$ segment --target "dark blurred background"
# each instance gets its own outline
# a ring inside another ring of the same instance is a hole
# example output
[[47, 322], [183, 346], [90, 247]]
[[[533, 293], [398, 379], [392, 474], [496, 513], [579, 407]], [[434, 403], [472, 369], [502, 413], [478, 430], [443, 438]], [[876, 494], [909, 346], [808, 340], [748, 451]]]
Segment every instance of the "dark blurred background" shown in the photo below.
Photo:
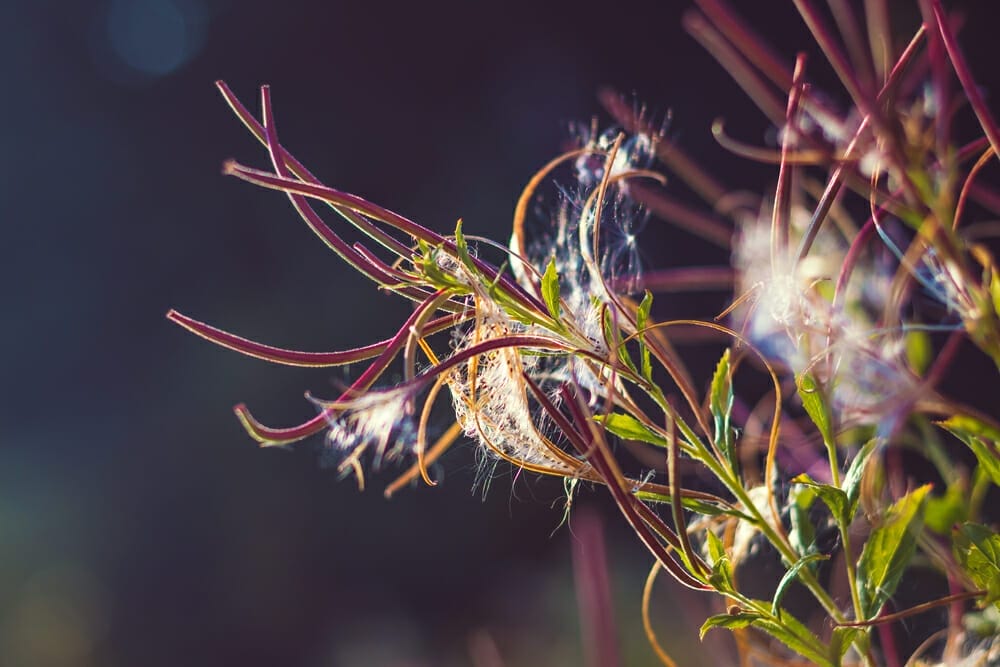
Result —
[[[686, 2], [423, 3], [232, 0], [6, 0], [0, 4], [3, 157], [0, 161], [0, 219], [3, 225], [3, 388], [0, 415], [0, 665], [463, 665], [488, 636], [508, 666], [574, 664], [583, 658], [570, 559], [571, 528], [562, 527], [561, 484], [518, 477], [502, 466], [486, 495], [472, 491], [476, 462], [467, 448], [446, 458], [441, 486], [407, 489], [388, 502], [380, 494], [392, 471], [373, 476], [365, 493], [318, 463], [319, 442], [284, 451], [257, 449], [229, 411], [242, 400], [267, 424], [290, 425], [313, 415], [305, 389], [327, 397], [348, 372], [274, 367], [209, 345], [163, 319], [169, 307], [251, 338], [298, 349], [333, 350], [360, 345], [391, 334], [408, 307], [348, 272], [298, 220], [285, 198], [219, 175], [225, 157], [267, 168], [266, 155], [229, 112], [211, 83], [221, 77], [255, 110], [258, 84], [271, 83], [283, 143], [325, 182], [390, 207], [443, 232], [462, 216], [466, 231], [506, 241], [515, 199], [531, 174], [564, 147], [569, 124], [602, 114], [595, 93], [605, 84], [634, 95], [660, 115], [672, 109], [671, 135], [728, 181], [760, 188], [773, 175], [727, 156], [709, 137], [712, 118], [725, 114], [733, 134], [759, 143], [769, 126], [679, 25]], [[650, 559], [608, 507], [601, 490], [585, 490], [577, 502], [609, 518], [610, 563], [626, 664], [651, 664], [639, 617], [639, 596]], [[660, 266], [727, 259], [708, 245], [654, 221], [643, 249], [647, 265]], [[756, 2], [756, 25], [789, 55], [802, 47], [816, 52], [788, 2]], [[692, 636], [703, 617], [683, 618], [665, 592], [657, 599], [663, 634]], [[985, 21], [966, 28], [979, 53], [996, 54]]]

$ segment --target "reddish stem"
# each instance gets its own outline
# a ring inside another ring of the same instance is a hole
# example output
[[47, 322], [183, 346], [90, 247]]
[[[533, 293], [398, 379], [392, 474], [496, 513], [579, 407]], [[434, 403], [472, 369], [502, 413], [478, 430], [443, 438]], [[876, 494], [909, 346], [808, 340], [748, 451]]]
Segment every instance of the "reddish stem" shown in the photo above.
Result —
[[1000, 131], [977, 86], [955, 36], [947, 22], [947, 18], [939, 0], [931, 0], [931, 5], [939, 33], [950, 60], [969, 101], [995, 153], [1000, 157]]
[[577, 514], [573, 522], [572, 560], [577, 600], [581, 621], [581, 628], [586, 648], [587, 664], [591, 667], [616, 667], [621, 664], [619, 654], [613, 604], [602, 520], [596, 512], [585, 511]]

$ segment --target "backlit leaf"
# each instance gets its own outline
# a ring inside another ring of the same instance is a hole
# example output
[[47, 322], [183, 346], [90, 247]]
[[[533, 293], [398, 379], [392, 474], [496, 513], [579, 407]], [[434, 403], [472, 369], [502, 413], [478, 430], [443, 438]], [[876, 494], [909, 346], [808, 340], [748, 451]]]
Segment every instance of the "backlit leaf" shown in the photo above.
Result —
[[885, 602], [893, 595], [901, 577], [915, 550], [917, 536], [922, 527], [924, 501], [932, 486], [926, 485], [913, 491], [897, 501], [887, 512], [881, 525], [874, 529], [864, 547], [858, 563], [857, 579], [864, 620], [869, 620], [877, 616]]
[[803, 473], [792, 479], [792, 483], [802, 484], [806, 485], [813, 489], [822, 501], [828, 506], [836, 521], [840, 524], [845, 524], [849, 522], [847, 514], [849, 503], [847, 494], [841, 489], [834, 486], [817, 482], [811, 479], [807, 474]]
[[711, 384], [709, 406], [714, 422], [715, 443], [728, 462], [732, 470], [737, 470], [737, 460], [734, 443], [733, 432], [730, 424], [734, 398], [730, 367], [730, 352], [728, 348], [723, 354], [717, 365]]
[[959, 528], [955, 537], [955, 548], [957, 557], [963, 569], [976, 585], [987, 592], [986, 603], [993, 602], [1000, 608], [1000, 536], [988, 527], [973, 523], [964, 523]]
[[1000, 486], [1000, 455], [997, 450], [1000, 439], [1000, 431], [987, 424], [970, 416], [957, 415], [937, 424], [951, 433], [969, 447], [975, 455], [980, 466], [994, 484]]
[[551, 316], [556, 320], [559, 320], [561, 312], [560, 299], [560, 289], [558, 273], [554, 256], [549, 262], [543, 275], [541, 286], [543, 298]]
[[624, 413], [611, 413], [607, 415], [595, 415], [594, 420], [603, 423], [606, 429], [618, 437], [629, 440], [635, 440], [662, 447], [667, 447], [667, 441], [665, 437], [650, 428], [631, 415]]
[[861, 484], [865, 468], [872, 454], [877, 448], [880, 439], [873, 438], [863, 445], [851, 463], [842, 482], [842, 488], [846, 495], [847, 502], [846, 520], [852, 521], [856, 512], [860, 497]]
[[804, 408], [811, 419], [817, 427], [824, 441], [828, 447], [833, 445], [834, 441], [832, 426], [832, 421], [829, 408], [821, 391], [814, 378], [808, 373], [802, 373], [797, 378], [797, 384], [798, 392]]
[[646, 290], [643, 298], [637, 309], [636, 320], [637, 318], [637, 330], [641, 333], [638, 337], [640, 343], [641, 367], [641, 374], [647, 380], [652, 381], [652, 364], [650, 352], [644, 341], [644, 329], [648, 326], [650, 319], [650, 315], [653, 297], [650, 291]]
[[802, 568], [815, 561], [829, 559], [828, 555], [817, 553], [813, 553], [802, 558], [793, 565], [785, 574], [780, 581], [775, 592], [772, 604], [772, 614], [780, 615], [780, 603], [787, 590], [795, 579]]
[[713, 628], [721, 627], [728, 628], [732, 630], [746, 627], [756, 621], [765, 617], [761, 613], [742, 611], [734, 614], [720, 614], [709, 617], [701, 627], [699, 636], [702, 640], [706, 633]]

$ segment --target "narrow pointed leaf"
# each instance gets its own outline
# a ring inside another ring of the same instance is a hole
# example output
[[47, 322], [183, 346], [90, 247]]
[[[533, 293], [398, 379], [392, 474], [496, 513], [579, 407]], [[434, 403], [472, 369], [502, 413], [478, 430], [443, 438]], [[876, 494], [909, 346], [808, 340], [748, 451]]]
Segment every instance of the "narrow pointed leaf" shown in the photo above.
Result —
[[866, 621], [876, 617], [884, 604], [894, 593], [901, 577], [915, 550], [917, 537], [923, 525], [924, 501], [932, 486], [926, 485], [911, 492], [896, 502], [888, 511], [881, 525], [874, 529], [865, 545], [858, 563], [858, 591]]
[[826, 648], [814, 634], [797, 619], [786, 611], [779, 620], [772, 618], [765, 618], [755, 622], [753, 626], [767, 633], [787, 646], [794, 651], [818, 665], [828, 667], [833, 665], [826, 655]]
[[542, 292], [543, 298], [550, 314], [554, 320], [558, 321], [561, 315], [559, 278], [554, 256], [549, 262], [542, 278]]
[[638, 337], [640, 345], [641, 369], [641, 374], [647, 381], [652, 381], [652, 368], [651, 353], [644, 341], [644, 331], [648, 325], [650, 320], [650, 315], [653, 297], [650, 291], [646, 290], [643, 298], [637, 309], [636, 317], [637, 329], [640, 333]]
[[969, 492], [966, 482], [960, 478], [948, 486], [944, 494], [939, 496], [932, 496], [927, 499], [924, 521], [927, 528], [941, 535], [949, 535], [953, 527], [968, 519]]
[[703, 639], [706, 633], [713, 628], [723, 627], [732, 630], [744, 628], [765, 617], [761, 614], [756, 612], [740, 612], [733, 614], [720, 614], [709, 617], [703, 624], [700, 629], [699, 638]]
[[873, 438], [863, 445], [851, 463], [842, 483], [842, 488], [846, 496], [847, 501], [846, 520], [852, 521], [859, 502], [861, 485], [864, 471], [868, 461], [877, 448], [879, 442], [878, 438]]
[[726, 556], [725, 548], [720, 539], [714, 532], [710, 531], [706, 533], [706, 544], [710, 561], [713, 565]]
[[804, 408], [811, 419], [817, 427], [824, 441], [829, 448], [834, 442], [834, 436], [832, 428], [832, 421], [829, 408], [821, 391], [814, 378], [808, 373], [803, 373], [797, 377], [798, 392]]
[[794, 478], [791, 482], [806, 485], [814, 489], [819, 497], [828, 507], [838, 522], [845, 525], [849, 522], [847, 517], [848, 505], [848, 496], [844, 491], [837, 487], [817, 482], [813, 480], [807, 475], [803, 473]]
[[772, 603], [772, 614], [779, 616], [781, 615], [780, 603], [788, 589], [796, 578], [800, 570], [811, 563], [821, 560], [827, 560], [829, 556], [819, 553], [813, 553], [802, 558], [793, 565], [785, 574], [780, 581], [776, 589]]
[[972, 523], [963, 523], [956, 532], [955, 541], [955, 551], [962, 568], [973, 582], [979, 587], [987, 591], [986, 603], [992, 602], [1000, 609], [1000, 535], [984, 525]]
[[789, 540], [792, 546], [800, 556], [805, 556], [811, 552], [815, 543], [815, 531], [810, 514], [810, 509], [817, 496], [816, 490], [807, 485], [793, 485], [789, 492], [789, 499], [791, 530], [789, 532]]
[[839, 626], [833, 629], [830, 644], [830, 659], [836, 665], [840, 665], [848, 650], [857, 638], [866, 632], [866, 628], [847, 626]]
[[937, 424], [949, 432], [969, 447], [975, 455], [981, 469], [986, 473], [994, 484], [1000, 486], [1000, 455], [998, 455], [998, 444], [1000, 444], [1000, 431], [988, 424], [969, 416], [957, 415]]
[[731, 423], [731, 415], [734, 399], [730, 366], [730, 352], [728, 348], [723, 354], [717, 365], [711, 384], [710, 395], [710, 410], [714, 420], [715, 436], [715, 443], [725, 457], [731, 469], [737, 471], [737, 460]]
[[668, 446], [666, 438], [653, 430], [631, 415], [623, 413], [611, 413], [607, 415], [595, 415], [594, 420], [603, 423], [606, 429], [618, 437], [629, 440], [636, 440], [664, 448]]

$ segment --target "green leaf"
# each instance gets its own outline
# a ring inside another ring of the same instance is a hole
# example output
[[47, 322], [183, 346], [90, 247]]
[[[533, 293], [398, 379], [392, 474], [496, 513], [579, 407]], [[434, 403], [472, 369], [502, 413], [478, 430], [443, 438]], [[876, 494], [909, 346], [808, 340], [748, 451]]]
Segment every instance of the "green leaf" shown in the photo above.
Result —
[[991, 277], [990, 284], [990, 288], [989, 288], [994, 310], [1000, 316], [1000, 274], [994, 271]]
[[850, 522], [847, 513], [849, 505], [848, 496], [843, 490], [834, 486], [813, 481], [807, 474], [803, 473], [790, 480], [794, 483], [806, 485], [814, 489], [817, 494], [830, 510], [835, 519], [839, 525], [845, 525]]
[[[410, 260], [414, 267], [425, 281], [436, 288], [444, 288], [452, 290], [456, 294], [466, 294], [470, 292], [468, 285], [458, 279], [451, 273], [444, 270], [439, 263], [439, 259], [443, 254], [451, 258], [451, 250], [445, 250], [445, 241], [433, 246], [425, 241], [418, 239], [417, 251]], [[455, 245], [458, 258], [478, 279], [483, 280], [482, 272], [472, 262], [465, 239], [462, 233], [462, 221], [459, 219], [456, 229], [456, 238]]]
[[968, 491], [965, 481], [960, 478], [948, 486], [945, 493], [941, 497], [932, 496], [928, 498], [924, 516], [925, 525], [930, 530], [941, 535], [949, 535], [953, 526], [967, 519], [968, 509]]
[[458, 218], [456, 225], [455, 232], [455, 244], [459, 257], [463, 261], [469, 257], [468, 246], [462, 230], [463, 220]]
[[955, 536], [955, 550], [960, 564], [971, 580], [979, 587], [987, 591], [987, 596], [983, 602], [996, 604], [1000, 609], [1000, 536], [988, 527], [973, 523], [964, 523], [959, 528]]
[[967, 445], [976, 457], [980, 467], [989, 477], [993, 484], [1000, 486], [1000, 456], [996, 450], [1000, 441], [1000, 432], [991, 426], [969, 416], [957, 415], [944, 421], [936, 423]]
[[551, 323], [538, 310], [528, 310], [516, 299], [509, 294], [501, 285], [501, 279], [507, 267], [506, 260], [497, 271], [495, 278], [486, 285], [485, 276], [481, 277], [490, 298], [503, 309], [506, 314], [517, 321], [529, 325], [538, 325], [550, 327]]
[[1000, 441], [1000, 430], [974, 417], [967, 415], [955, 415], [946, 420], [935, 423], [955, 434], [960, 433], [984, 438], [995, 441]]
[[622, 332], [618, 325], [614, 311], [609, 307], [603, 306], [601, 310], [602, 314], [602, 324], [604, 336], [606, 341], [609, 346], [616, 346], [618, 360], [633, 373], [638, 375], [638, 371], [625, 344], [622, 339]]
[[720, 539], [713, 532], [708, 531], [706, 540], [712, 572], [709, 578], [709, 584], [721, 593], [735, 593], [733, 582], [731, 564]]
[[829, 447], [833, 446], [835, 442], [832, 427], [832, 420], [828, 406], [813, 376], [808, 373], [801, 373], [797, 379], [798, 392], [804, 408], [811, 419], [817, 427], [825, 444]]
[[605, 428], [616, 436], [628, 440], [636, 440], [664, 448], [668, 446], [666, 438], [638, 420], [632, 415], [625, 413], [610, 413], [606, 415], [594, 415], [594, 420], [604, 424]]
[[786, 611], [780, 619], [765, 618], [755, 622], [753, 626], [766, 632], [783, 643], [798, 654], [810, 660], [817, 665], [832, 667], [833, 663], [827, 658], [826, 648], [812, 632], [793, 616]]
[[714, 532], [708, 531], [706, 534], [706, 544], [709, 556], [710, 563], [713, 565], [721, 559], [726, 557], [726, 554], [724, 546], [721, 540]]
[[839, 626], [834, 628], [829, 646], [830, 650], [830, 658], [835, 665], [841, 665], [844, 656], [850, 647], [859, 637], [867, 632], [865, 628], [846, 626]]
[[733, 393], [730, 375], [730, 350], [726, 349], [718, 363], [711, 383], [710, 406], [714, 415], [727, 417], [732, 408], [733, 400]]
[[753, 517], [742, 511], [732, 508], [722, 507], [715, 504], [703, 501], [693, 498], [682, 498], [682, 504], [684, 508], [697, 513], [710, 516], [731, 516], [751, 523], [755, 521]]
[[456, 221], [455, 236], [455, 246], [459, 261], [474, 275], [478, 276], [482, 282], [484, 277], [481, 270], [475, 264], [470, 253], [466, 237], [463, 232], [463, 221], [461, 218]]
[[708, 580], [709, 584], [719, 592], [725, 594], [732, 594], [736, 592], [733, 581], [732, 570], [728, 557], [723, 557], [714, 563]]
[[722, 614], [714, 615], [708, 618], [701, 627], [699, 637], [702, 641], [706, 633], [713, 628], [722, 627], [732, 630], [743, 628], [748, 626], [755, 622], [765, 617], [761, 614], [756, 612], [746, 611], [741, 611], [734, 614]]
[[979, 464], [992, 481], [994, 485], [1000, 486], [1000, 458], [995, 449], [996, 443], [994, 443], [994, 448], [990, 448], [981, 438], [972, 437], [963, 440], [973, 452], [976, 457]]
[[905, 337], [905, 349], [907, 360], [909, 365], [918, 376], [922, 376], [924, 372], [933, 358], [933, 350], [928, 332], [919, 330], [910, 330]]
[[717, 365], [711, 384], [709, 405], [714, 422], [714, 436], [715, 443], [725, 457], [734, 473], [737, 469], [737, 461], [731, 424], [731, 415], [734, 399], [730, 368], [730, 350], [726, 349]]
[[[732, 508], [718, 505], [714, 503], [690, 497], [681, 497], [681, 503], [684, 508], [698, 514], [709, 516], [733, 516], [744, 520], [753, 521], [754, 519], [745, 513]], [[634, 495], [639, 499], [654, 502], [670, 504], [672, 500], [671, 496], [648, 491], [635, 491]]]
[[865, 544], [858, 562], [857, 581], [864, 620], [870, 620], [877, 616], [885, 602], [893, 595], [903, 573], [910, 561], [915, 550], [917, 537], [923, 523], [924, 501], [932, 485], [925, 485], [899, 499], [887, 512], [881, 525], [874, 529]]
[[779, 619], [761, 612], [744, 609], [740, 609], [734, 613], [720, 614], [709, 617], [703, 624], [700, 630], [701, 640], [711, 628], [722, 627], [734, 630], [751, 626], [766, 632], [800, 655], [823, 667], [832, 667], [834, 663], [827, 658], [825, 647], [814, 634], [799, 621], [787, 612]]
[[792, 546], [800, 556], [804, 556], [812, 551], [815, 540], [815, 533], [809, 511], [817, 495], [815, 489], [806, 485], [792, 485], [789, 491], [790, 520], [791, 526], [789, 533], [789, 540]]
[[646, 290], [643, 298], [637, 309], [636, 317], [637, 321], [638, 340], [640, 344], [641, 366], [641, 376], [652, 383], [652, 369], [651, 354], [645, 342], [645, 334], [644, 329], [648, 326], [653, 298], [652, 293], [648, 290]]
[[842, 487], [847, 499], [847, 512], [846, 516], [848, 523], [853, 519], [859, 503], [861, 483], [866, 465], [869, 459], [879, 443], [879, 438], [872, 438], [863, 445], [851, 463], [843, 480]]
[[559, 277], [554, 256], [551, 257], [543, 275], [541, 286], [543, 299], [553, 319], [559, 320], [561, 315], [560, 292]]
[[772, 604], [772, 615], [780, 616], [781, 612], [780, 605], [781, 601], [787, 590], [795, 579], [802, 568], [813, 562], [820, 560], [827, 560], [829, 556], [819, 553], [814, 553], [806, 556], [797, 561], [785, 574], [780, 581], [775, 592]]

